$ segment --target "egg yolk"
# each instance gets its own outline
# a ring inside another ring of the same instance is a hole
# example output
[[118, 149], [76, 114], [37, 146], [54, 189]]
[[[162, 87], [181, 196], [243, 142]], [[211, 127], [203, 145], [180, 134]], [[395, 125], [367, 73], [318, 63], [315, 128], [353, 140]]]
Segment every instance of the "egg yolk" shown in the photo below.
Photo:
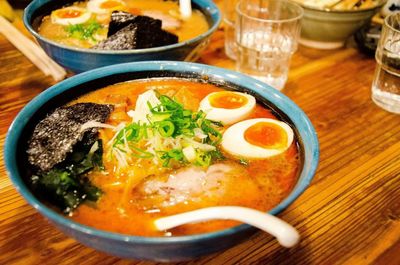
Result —
[[287, 143], [287, 133], [283, 128], [276, 124], [268, 122], [259, 122], [246, 129], [244, 133], [244, 137], [247, 142], [254, 145], [264, 148], [269, 149], [273, 148], [274, 149], [278, 149], [286, 147]]
[[235, 93], [227, 91], [221, 91], [223, 92], [218, 92], [211, 95], [210, 94], [209, 101], [211, 106], [217, 108], [232, 109], [236, 109], [244, 106], [247, 104], [248, 100], [245, 96]]
[[82, 11], [74, 9], [62, 9], [55, 11], [56, 13], [56, 17], [67, 19], [65, 18], [75, 18], [80, 17], [83, 13]]
[[109, 0], [111, 1], [106, 1], [102, 3], [101, 2], [100, 8], [105, 9], [111, 9], [116, 8], [120, 6], [122, 6], [121, 2], [115, 1]]

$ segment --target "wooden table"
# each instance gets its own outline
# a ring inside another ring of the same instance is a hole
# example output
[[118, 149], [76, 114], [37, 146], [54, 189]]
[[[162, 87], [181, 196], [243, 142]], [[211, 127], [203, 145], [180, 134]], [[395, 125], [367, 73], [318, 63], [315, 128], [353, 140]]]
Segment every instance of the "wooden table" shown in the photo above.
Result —
[[[291, 249], [283, 249], [271, 236], [260, 232], [241, 244], [224, 252], [201, 258], [187, 264], [355, 264], [400, 264], [400, 116], [389, 113], [377, 107], [370, 99], [370, 90], [375, 64], [374, 60], [363, 55], [353, 48], [347, 48], [331, 51], [321, 51], [300, 47], [292, 61], [289, 80], [283, 92], [302, 108], [309, 117], [317, 130], [321, 149], [319, 168], [311, 185], [303, 195], [279, 216], [298, 228], [302, 237], [301, 244]], [[121, 260], [86, 247], [62, 234], [51, 225], [27, 203], [15, 190], [6, 174], [1, 151], [0, 170], [0, 264], [151, 264], [146, 262]], [[46, 77], [0, 34], [0, 145], [3, 146], [8, 127], [21, 108], [37, 94], [54, 84], [50, 77]], [[200, 62], [233, 69], [233, 62], [226, 58], [223, 51], [223, 31], [219, 30], [213, 37], [211, 45], [201, 58]]]

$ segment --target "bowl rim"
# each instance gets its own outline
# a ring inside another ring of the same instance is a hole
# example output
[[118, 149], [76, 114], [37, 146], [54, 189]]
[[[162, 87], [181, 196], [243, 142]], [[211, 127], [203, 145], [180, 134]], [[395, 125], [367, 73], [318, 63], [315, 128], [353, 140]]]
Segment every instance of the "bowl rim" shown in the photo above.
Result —
[[[244, 88], [248, 88], [267, 100], [280, 100], [284, 103], [286, 108], [299, 118], [306, 128], [307, 140], [311, 141], [310, 163], [308, 167], [308, 174], [301, 178], [305, 170], [305, 164], [300, 173], [298, 181], [289, 195], [268, 213], [276, 215], [281, 212], [300, 196], [310, 184], [315, 174], [318, 165], [320, 148], [316, 132], [311, 122], [305, 113], [291, 100], [279, 91], [260, 81], [237, 72], [203, 64], [171, 61], [144, 61], [112, 65], [84, 72], [69, 78], [45, 90], [29, 102], [17, 115], [8, 130], [4, 146], [4, 156], [6, 171], [16, 189], [26, 201], [44, 216], [60, 225], [87, 235], [90, 235], [110, 240], [144, 244], [160, 244], [196, 242], [229, 236], [251, 229], [250, 225], [244, 224], [213, 232], [192, 235], [168, 237], [151, 237], [128, 235], [98, 229], [78, 223], [66, 217], [47, 206], [34, 196], [20, 174], [16, 160], [16, 147], [23, 130], [30, 119], [38, 109], [58, 95], [78, 85], [97, 79], [117, 74], [152, 71], [173, 71], [186, 74], [194, 73], [211, 76], [225, 80]], [[285, 112], [292, 121], [296, 121]]]
[[400, 30], [395, 28], [395, 26], [394, 25], [389, 23], [389, 19], [393, 19], [393, 17], [397, 17], [396, 18], [400, 16], [399, 14], [400, 14], [400, 13], [392, 13], [394, 14], [391, 14], [385, 17], [384, 20], [383, 26], [385, 26], [389, 29], [397, 34], [400, 33]]
[[[376, 4], [376, 6], [364, 9], [352, 10], [337, 10], [326, 8], [321, 8], [315, 7], [308, 5], [306, 5], [297, 1], [293, 1], [297, 3], [305, 10], [309, 9], [309, 10], [322, 12], [325, 13], [345, 14], [349, 14], [360, 13], [364, 12], [373, 11], [382, 7], [386, 2], [386, 0], [381, 0], [377, 6]], [[294, 0], [290, 0], [292, 1]]]
[[292, 5], [292, 7], [296, 8], [299, 13], [299, 14], [291, 18], [279, 19], [262, 18], [255, 16], [250, 15], [243, 10], [241, 6], [241, 5], [245, 3], [244, 1], [238, 1], [236, 5], [235, 6], [235, 10], [236, 14], [245, 18], [249, 20], [249, 21], [262, 23], [281, 24], [289, 23], [297, 21], [300, 21], [304, 15], [304, 10], [301, 5], [294, 1], [286, 0], [274, 0], [272, 1], [279, 2], [283, 2], [281, 3]]
[[[222, 15], [219, 9], [212, 0], [192, 0], [197, 4], [200, 2], [206, 2], [207, 6], [203, 10], [207, 10], [209, 15], [212, 19], [213, 23], [207, 31], [191, 39], [181, 42], [174, 44], [157, 47], [141, 49], [117, 50], [98, 50], [94, 49], [86, 48], [75, 47], [59, 43], [49, 39], [42, 36], [35, 30], [33, 28], [31, 24], [32, 16], [37, 9], [54, 0], [33, 0], [25, 9], [23, 15], [23, 21], [25, 26], [32, 35], [36, 38], [44, 42], [60, 48], [76, 52], [84, 53], [101, 54], [111, 55], [118, 54], [136, 54], [155, 53], [178, 48], [193, 44], [204, 39], [205, 39], [217, 30], [222, 20]], [[216, 19], [214, 22], [214, 15]], [[42, 3], [38, 3], [42, 1]]]

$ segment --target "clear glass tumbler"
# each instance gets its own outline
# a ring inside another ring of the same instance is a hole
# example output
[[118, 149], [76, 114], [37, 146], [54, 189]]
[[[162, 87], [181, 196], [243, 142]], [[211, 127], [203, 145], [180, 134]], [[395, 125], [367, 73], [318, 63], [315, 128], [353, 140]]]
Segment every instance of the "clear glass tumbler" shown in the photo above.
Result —
[[225, 42], [225, 54], [230, 58], [235, 61], [237, 50], [235, 40], [235, 22], [236, 16], [235, 11], [235, 7], [238, 1], [239, 0], [224, 0], [223, 17], [224, 24]]
[[374, 80], [372, 84], [372, 100], [379, 106], [387, 111], [400, 114], [400, 12], [386, 17], [383, 25], [382, 32], [378, 47], [375, 56], [377, 64], [375, 72]]
[[279, 90], [283, 88], [287, 79], [291, 56], [297, 49], [301, 26], [301, 19], [303, 15], [303, 9], [298, 5], [292, 2], [284, 0], [240, 0], [236, 7], [236, 22], [235, 33], [237, 50], [236, 69], [241, 72], [247, 74], [260, 80]]

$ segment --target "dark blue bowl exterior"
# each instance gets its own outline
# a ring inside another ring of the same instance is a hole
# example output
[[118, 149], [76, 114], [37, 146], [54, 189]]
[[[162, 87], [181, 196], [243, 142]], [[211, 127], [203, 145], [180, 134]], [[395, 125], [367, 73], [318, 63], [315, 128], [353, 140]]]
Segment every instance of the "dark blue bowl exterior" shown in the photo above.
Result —
[[35, 12], [44, 5], [55, 0], [35, 0], [24, 10], [24, 24], [34, 36], [45, 51], [52, 59], [65, 68], [73, 72], [78, 73], [101, 67], [115, 64], [139, 61], [162, 60], [187, 61], [193, 61], [197, 60], [199, 55], [204, 49], [208, 43], [210, 35], [217, 29], [221, 19], [221, 14], [219, 10], [212, 0], [192, 0], [195, 5], [205, 14], [210, 24], [210, 29], [205, 33], [193, 39], [173, 45], [148, 49], [124, 51], [99, 51], [88, 49], [82, 49], [70, 47], [51, 41], [39, 35], [33, 28], [32, 23], [35, 18]]
[[81, 73], [93, 69], [110, 65], [140, 61], [163, 60], [190, 61], [187, 57], [190, 56], [191, 51], [195, 49], [199, 52], [201, 52], [201, 46], [207, 42], [208, 42], [208, 36], [207, 39], [203, 39], [189, 43], [187, 45], [175, 48], [168, 49], [160, 51], [141, 53], [136, 53], [132, 54], [128, 53], [124, 54], [108, 54], [102, 53], [102, 54], [78, 51], [79, 50], [66, 49], [48, 41], [42, 38], [37, 38], [37, 40], [41, 46], [52, 59], [65, 68], [75, 73]]
[[21, 173], [22, 169], [17, 166], [17, 148], [23, 131], [34, 114], [47, 102], [59, 95], [66, 92], [72, 93], [77, 86], [102, 77], [107, 77], [122, 73], [136, 73], [156, 71], [171, 71], [180, 73], [180, 76], [191, 76], [195, 74], [208, 77], [215, 82], [220, 80], [236, 85], [245, 90], [253, 92], [267, 100], [287, 115], [289, 119], [297, 130], [303, 147], [304, 157], [304, 164], [298, 182], [289, 196], [269, 212], [276, 215], [289, 205], [304, 191], [311, 181], [317, 168], [319, 156], [319, 145], [315, 130], [304, 112], [288, 98], [278, 91], [259, 81], [239, 73], [205, 65], [180, 62], [158, 62], [142, 62], [117, 65], [101, 68], [77, 75], [53, 86], [39, 95], [23, 108], [10, 127], [6, 138], [4, 154], [7, 171], [15, 187], [29, 203], [46, 217], [62, 231], [86, 245], [99, 250], [124, 258], [160, 261], [176, 261], [193, 259], [225, 249], [239, 243], [248, 237], [257, 230], [247, 225], [242, 225], [217, 232], [198, 235], [166, 238], [167, 237], [157, 237], [153, 238], [123, 235], [99, 230], [79, 224], [48, 208], [33, 195], [24, 181]]
[[103, 237], [95, 235], [91, 236], [84, 232], [79, 231], [69, 227], [52, 222], [59, 229], [66, 234], [87, 246], [107, 253], [116, 256], [127, 259], [146, 260], [161, 262], [174, 262], [185, 261], [194, 259], [227, 249], [245, 240], [257, 231], [253, 228], [239, 231], [235, 233], [221, 236], [217, 239], [213, 237], [200, 237], [196, 239], [185, 241], [165, 241], [153, 242], [155, 241], [146, 242], [135, 240], [124, 241], [119, 239], [114, 239], [107, 237]]

